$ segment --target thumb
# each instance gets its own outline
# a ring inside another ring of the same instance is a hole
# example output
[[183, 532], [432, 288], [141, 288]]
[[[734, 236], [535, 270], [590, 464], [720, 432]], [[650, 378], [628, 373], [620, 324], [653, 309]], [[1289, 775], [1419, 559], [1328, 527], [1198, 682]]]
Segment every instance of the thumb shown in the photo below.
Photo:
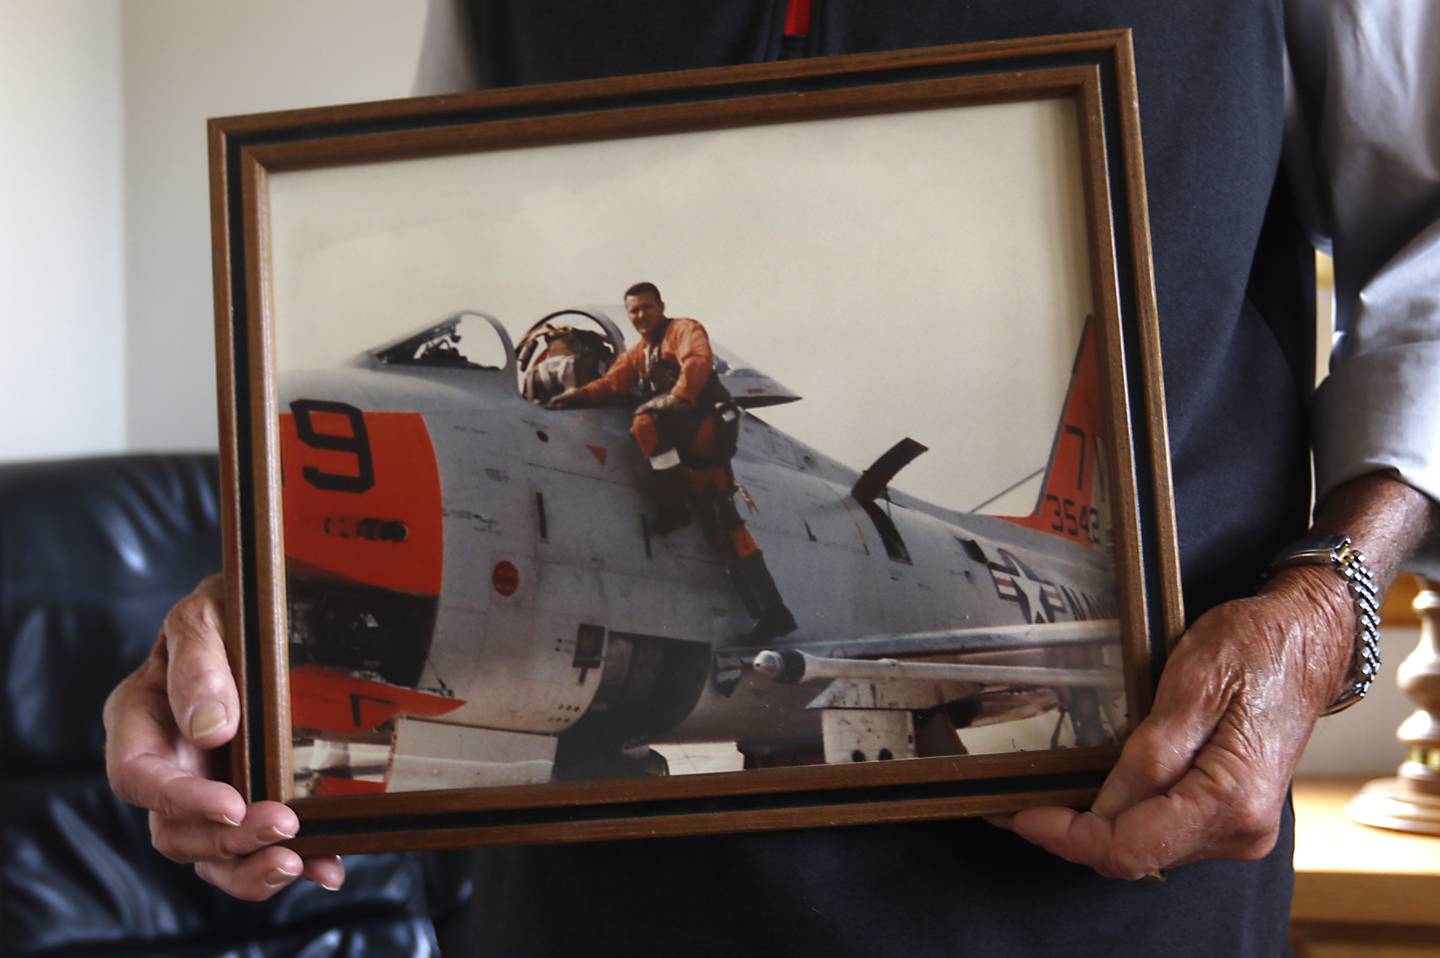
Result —
[[1233, 687], [1210, 654], [1203, 617], [1178, 645], [1162, 676], [1151, 713], [1133, 730], [1090, 809], [1097, 815], [1110, 819], [1139, 802], [1169, 792], [1190, 769], [1198, 752], [1213, 735], [1232, 697]]
[[238, 693], [221, 632], [223, 596], [219, 576], [206, 580], [167, 614], [164, 629], [168, 654], [167, 693], [171, 709], [178, 728], [185, 737], [202, 748], [212, 748], [231, 740], [238, 729], [240, 710]]

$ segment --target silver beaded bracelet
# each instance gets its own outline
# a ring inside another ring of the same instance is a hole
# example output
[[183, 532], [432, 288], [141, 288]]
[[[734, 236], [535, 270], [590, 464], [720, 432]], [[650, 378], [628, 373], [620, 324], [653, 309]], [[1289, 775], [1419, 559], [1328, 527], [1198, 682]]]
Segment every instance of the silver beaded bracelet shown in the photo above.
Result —
[[1353, 705], [1368, 693], [1381, 665], [1379, 604], [1380, 600], [1371, 571], [1362, 552], [1354, 547], [1349, 536], [1326, 534], [1305, 537], [1285, 549], [1272, 560], [1266, 571], [1266, 577], [1288, 568], [1309, 565], [1321, 565], [1333, 568], [1343, 576], [1355, 607], [1358, 626], [1345, 690], [1320, 714], [1333, 715]]

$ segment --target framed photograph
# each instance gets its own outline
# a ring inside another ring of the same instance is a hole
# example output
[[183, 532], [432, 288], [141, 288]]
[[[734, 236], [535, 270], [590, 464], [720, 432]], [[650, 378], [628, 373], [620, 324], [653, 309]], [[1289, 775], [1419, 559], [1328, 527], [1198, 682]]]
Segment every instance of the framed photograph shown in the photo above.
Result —
[[1135, 84], [1128, 33], [1110, 32], [585, 82], [212, 120], [210, 134], [229, 637], [246, 710], [232, 770], [246, 796], [290, 802], [302, 818], [302, 853], [651, 836], [938, 818], [1088, 800], [1149, 703], [1164, 651], [1183, 628]]

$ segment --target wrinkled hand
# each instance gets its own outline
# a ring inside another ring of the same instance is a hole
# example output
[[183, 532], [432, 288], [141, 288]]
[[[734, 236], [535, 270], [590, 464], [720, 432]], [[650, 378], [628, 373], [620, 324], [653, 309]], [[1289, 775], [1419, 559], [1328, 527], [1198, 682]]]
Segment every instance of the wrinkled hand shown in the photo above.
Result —
[[642, 404], [636, 409], [636, 413], [654, 413], [686, 411], [693, 408], [695, 404], [671, 393], [667, 393], [651, 399]]
[[1349, 668], [1355, 625], [1350, 599], [1338, 576], [1324, 568], [1299, 568], [1278, 574], [1258, 596], [1222, 604], [1201, 617], [1178, 643], [1163, 672], [1152, 712], [1134, 730], [1089, 812], [1050, 807], [1019, 811], [1008, 823], [1016, 833], [1058, 855], [1114, 878], [1137, 879], [1166, 868], [1209, 858], [1259, 859], [1273, 849], [1290, 779], [1321, 710], [1338, 696]]
[[551, 409], [563, 409], [582, 406], [585, 402], [585, 396], [582, 390], [578, 388], [570, 388], [547, 401], [544, 408]]
[[111, 692], [104, 709], [107, 773], [112, 788], [124, 801], [148, 809], [153, 847], [173, 861], [194, 864], [199, 877], [240, 899], [263, 901], [301, 876], [335, 890], [344, 880], [344, 866], [336, 856], [306, 859], [278, 844], [296, 835], [300, 824], [292, 809], [278, 802], [259, 802], [248, 806], [233, 786], [210, 779], [209, 751], [231, 740], [239, 729], [239, 697], [221, 637], [223, 586], [219, 575], [208, 578], [167, 614], [160, 638], [147, 660]]

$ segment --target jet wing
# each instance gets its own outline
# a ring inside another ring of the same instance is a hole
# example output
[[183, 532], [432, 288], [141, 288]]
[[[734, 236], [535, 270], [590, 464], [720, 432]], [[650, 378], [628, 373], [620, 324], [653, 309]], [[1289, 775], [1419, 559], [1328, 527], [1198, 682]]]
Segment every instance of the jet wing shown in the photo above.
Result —
[[845, 682], [882, 682], [973, 683], [981, 685], [1011, 685], [1049, 687], [1123, 688], [1123, 674], [1114, 669], [1091, 669], [901, 661], [894, 659], [855, 659], [815, 656], [788, 648], [782, 652], [764, 651], [756, 655], [752, 665], [756, 671], [779, 682], [791, 684], [811, 680], [839, 680]]
[[[1069, 622], [1039, 623], [898, 633], [886, 633], [854, 638], [803, 642], [788, 645], [784, 648], [818, 656], [843, 658], [912, 657], [1026, 650], [1064, 646], [1104, 644], [1119, 641], [1119, 619], [1098, 619]], [[758, 654], [766, 649], [756, 648], [752, 650], [735, 650], [736, 654]]]
[[737, 678], [746, 668], [784, 685], [823, 679], [841, 683], [926, 683], [1054, 687], [1123, 688], [1123, 674], [1115, 669], [1028, 666], [932, 661], [939, 657], [952, 658], [972, 654], [1104, 645], [1119, 642], [1120, 631], [1118, 619], [881, 634], [842, 640], [799, 643], [776, 649], [734, 650], [724, 663], [717, 663], [717, 680], [723, 682], [728, 672]]

